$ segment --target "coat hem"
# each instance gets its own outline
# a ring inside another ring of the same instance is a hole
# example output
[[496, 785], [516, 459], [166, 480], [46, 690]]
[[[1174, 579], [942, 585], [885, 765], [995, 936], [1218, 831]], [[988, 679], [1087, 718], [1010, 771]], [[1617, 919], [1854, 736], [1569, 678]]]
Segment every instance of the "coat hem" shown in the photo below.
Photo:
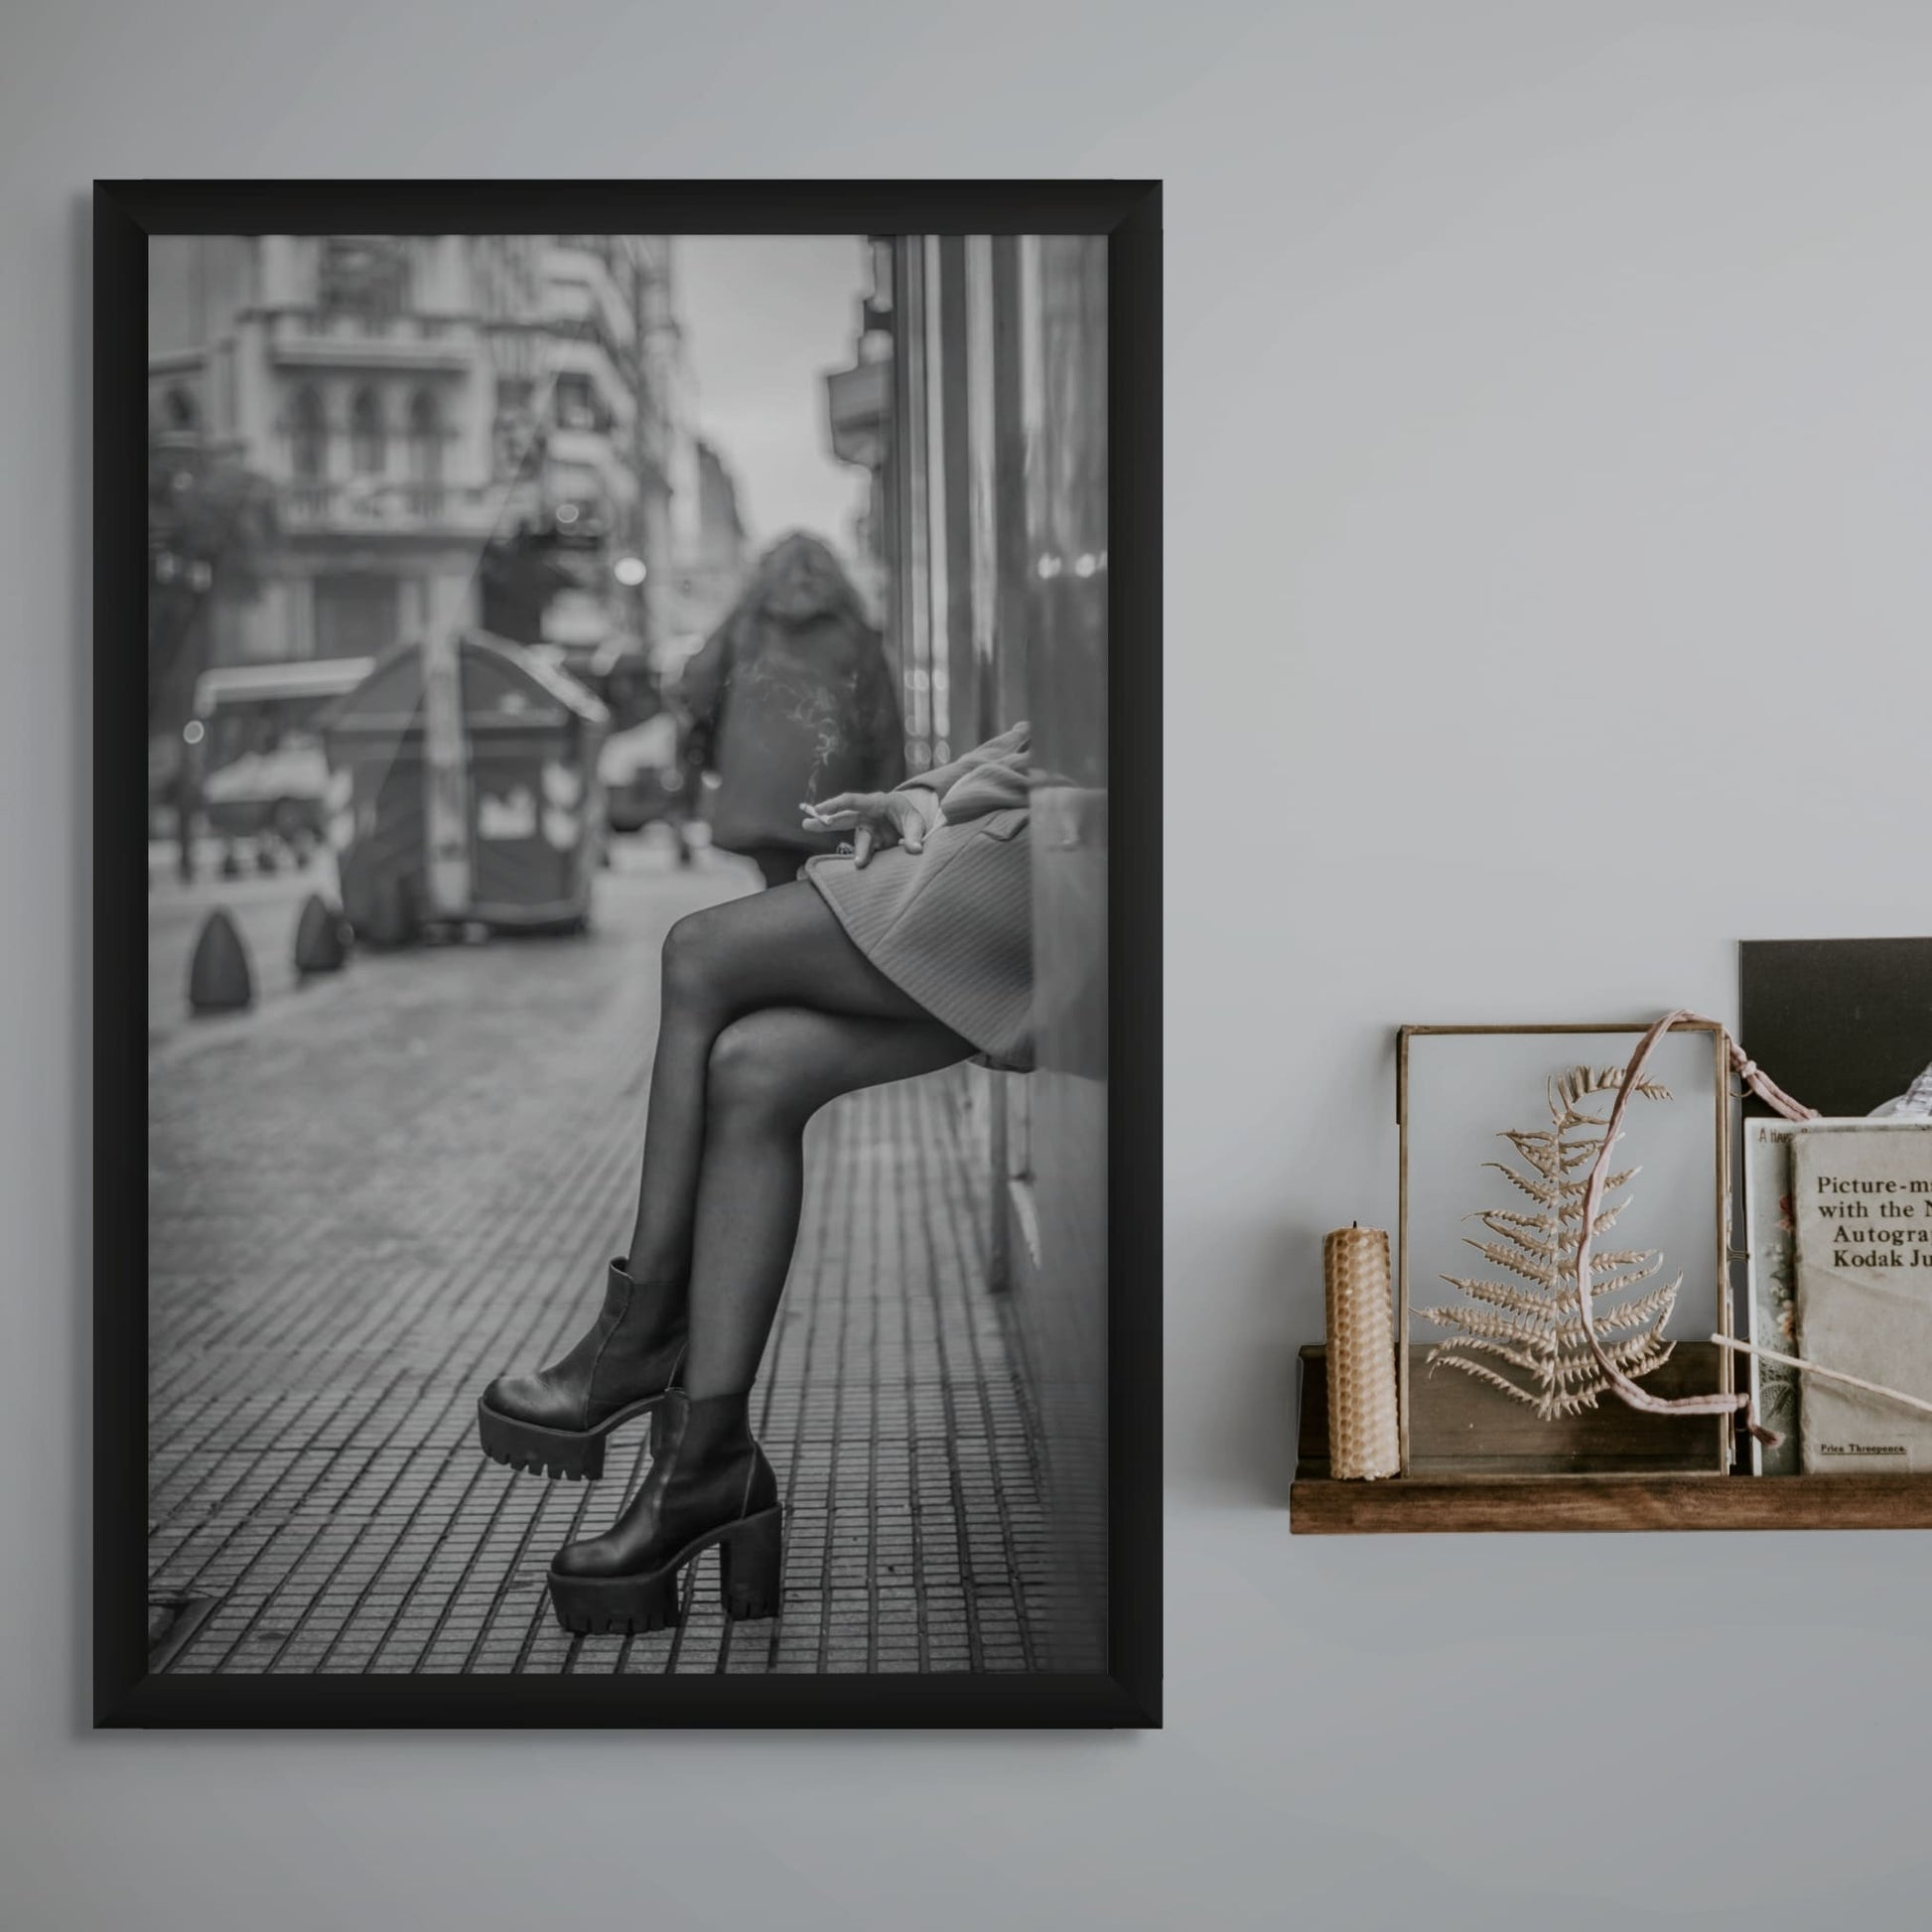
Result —
[[[943, 875], [948, 861], [922, 870], [922, 876], [882, 934], [863, 935], [840, 897], [828, 889], [819, 876], [819, 859], [835, 858], [849, 864], [843, 855], [821, 854], [806, 862], [801, 878], [815, 889], [854, 945], [884, 977], [938, 1025], [946, 1026], [975, 1049], [971, 1061], [997, 1071], [1022, 1072], [1032, 1071], [1031, 1041], [987, 1042], [936, 1011], [920, 993], [906, 983], [875, 949], [880, 938], [897, 929], [932, 881]], [[964, 840], [953, 851], [966, 849]]]

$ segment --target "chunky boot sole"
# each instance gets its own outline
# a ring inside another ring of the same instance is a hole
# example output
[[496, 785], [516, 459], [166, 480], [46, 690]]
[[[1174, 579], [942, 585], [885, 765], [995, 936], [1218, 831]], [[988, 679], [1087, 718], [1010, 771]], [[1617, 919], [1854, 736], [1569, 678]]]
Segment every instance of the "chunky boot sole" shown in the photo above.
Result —
[[635, 1635], [670, 1627], [679, 1621], [679, 1576], [707, 1547], [720, 1544], [721, 1597], [727, 1616], [735, 1621], [775, 1616], [781, 1604], [782, 1510], [774, 1507], [700, 1536], [659, 1569], [628, 1576], [597, 1578], [550, 1575], [549, 1586], [554, 1610], [564, 1630], [581, 1635], [613, 1634]]
[[592, 1431], [564, 1431], [543, 1427], [494, 1411], [480, 1398], [478, 1408], [480, 1446], [487, 1457], [523, 1471], [574, 1480], [595, 1480], [604, 1473], [607, 1438], [628, 1421], [647, 1415], [665, 1399], [661, 1393], [627, 1405]]

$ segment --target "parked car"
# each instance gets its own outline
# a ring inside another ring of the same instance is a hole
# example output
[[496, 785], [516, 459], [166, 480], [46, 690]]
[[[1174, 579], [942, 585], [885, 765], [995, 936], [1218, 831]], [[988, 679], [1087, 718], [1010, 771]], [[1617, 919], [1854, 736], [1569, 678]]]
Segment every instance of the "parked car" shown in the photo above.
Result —
[[199, 756], [201, 807], [210, 829], [229, 840], [270, 835], [285, 842], [323, 835], [328, 772], [319, 726], [321, 714], [367, 675], [374, 660], [359, 657], [227, 667], [204, 672], [196, 687], [195, 716], [185, 734]]

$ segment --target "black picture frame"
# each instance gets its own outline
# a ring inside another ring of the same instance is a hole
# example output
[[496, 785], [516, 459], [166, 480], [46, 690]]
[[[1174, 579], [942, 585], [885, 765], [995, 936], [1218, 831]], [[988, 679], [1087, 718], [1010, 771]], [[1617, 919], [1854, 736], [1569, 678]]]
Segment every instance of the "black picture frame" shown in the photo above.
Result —
[[[1755, 940], [1739, 944], [1739, 1035], [1747, 1049], [1784, 1089], [1828, 1117], [1862, 1116], [1902, 1093], [1932, 1059], [1932, 937]], [[1747, 1112], [1769, 1113], [1763, 1103], [1749, 1098]]]
[[[93, 1686], [95, 1726], [376, 1727], [779, 1726], [1159, 1726], [1162, 1657], [1161, 1374], [1161, 192], [1158, 182], [101, 182], [94, 187], [93, 345], [94, 566]], [[300, 232], [511, 233], [553, 229], [724, 233], [992, 233], [1106, 235], [1109, 271], [1110, 768], [1107, 1668], [1087, 1676], [249, 1677], [151, 1674], [146, 1626], [146, 992], [139, 950], [126, 941], [133, 909], [145, 903], [142, 681], [128, 674], [144, 659], [147, 242], [152, 235]]]

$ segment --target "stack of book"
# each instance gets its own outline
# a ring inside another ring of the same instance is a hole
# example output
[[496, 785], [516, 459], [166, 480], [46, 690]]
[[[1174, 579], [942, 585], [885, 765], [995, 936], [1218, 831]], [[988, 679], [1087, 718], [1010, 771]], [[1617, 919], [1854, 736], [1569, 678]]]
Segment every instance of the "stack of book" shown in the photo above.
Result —
[[[1754, 1345], [1932, 1404], [1932, 1119], [1902, 1109], [1879, 1119], [1747, 1122], [1747, 1219], [1751, 1265], [1750, 1327]], [[1932, 1472], [1932, 1412], [1819, 1373], [1808, 1373], [1752, 1357], [1752, 1375], [1761, 1417], [1785, 1438], [1779, 1446], [1755, 1450], [1760, 1473]]]

